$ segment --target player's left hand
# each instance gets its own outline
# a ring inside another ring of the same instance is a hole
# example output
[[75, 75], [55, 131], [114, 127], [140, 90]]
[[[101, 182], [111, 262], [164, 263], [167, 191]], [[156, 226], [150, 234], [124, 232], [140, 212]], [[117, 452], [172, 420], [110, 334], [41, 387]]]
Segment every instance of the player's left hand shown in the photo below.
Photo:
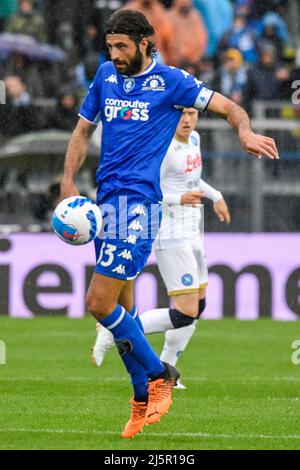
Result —
[[228, 224], [231, 222], [231, 218], [229, 210], [226, 203], [224, 199], [222, 198], [213, 204], [214, 211], [221, 222], [225, 222], [224, 221]]
[[264, 156], [274, 160], [278, 160], [279, 156], [275, 141], [273, 138], [268, 137], [257, 134], [251, 131], [240, 135], [240, 140], [241, 144], [246, 151], [251, 155], [255, 156], [256, 158], [260, 159]]

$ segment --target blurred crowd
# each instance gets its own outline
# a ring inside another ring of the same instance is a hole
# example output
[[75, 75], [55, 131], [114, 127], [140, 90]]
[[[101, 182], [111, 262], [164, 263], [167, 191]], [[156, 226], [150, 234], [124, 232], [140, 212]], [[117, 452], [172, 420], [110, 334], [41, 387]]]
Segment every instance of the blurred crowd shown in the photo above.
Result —
[[[159, 61], [183, 68], [205, 82], [206, 86], [216, 89], [251, 111], [252, 100], [291, 100], [291, 82], [299, 77], [300, 58], [285, 18], [288, 0], [110, 0], [75, 0], [71, 2], [59, 0], [0, 0], [0, 79], [6, 82], [7, 106], [0, 106], [0, 141], [25, 132], [42, 129], [55, 129], [71, 131], [76, 123], [78, 107], [90, 84], [98, 66], [108, 58], [103, 31], [103, 25], [110, 15], [119, 8], [131, 8], [143, 12], [155, 27]], [[29, 38], [34, 41], [34, 46], [27, 46]], [[40, 46], [44, 43], [48, 44], [47, 50]]]

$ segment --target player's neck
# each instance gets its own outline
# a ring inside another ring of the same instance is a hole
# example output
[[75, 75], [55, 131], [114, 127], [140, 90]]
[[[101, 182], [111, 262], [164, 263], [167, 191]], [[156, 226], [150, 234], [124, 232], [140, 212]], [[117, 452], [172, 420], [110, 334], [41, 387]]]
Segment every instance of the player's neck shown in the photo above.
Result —
[[132, 76], [137, 76], [141, 75], [149, 68], [151, 64], [153, 59], [151, 57], [147, 56], [146, 56], [144, 60], [143, 65], [141, 69], [137, 74], [136, 74]]
[[175, 140], [179, 141], [179, 142], [187, 144], [189, 141], [189, 136], [187, 137], [183, 137], [179, 135], [176, 132], [174, 137], [175, 139]]

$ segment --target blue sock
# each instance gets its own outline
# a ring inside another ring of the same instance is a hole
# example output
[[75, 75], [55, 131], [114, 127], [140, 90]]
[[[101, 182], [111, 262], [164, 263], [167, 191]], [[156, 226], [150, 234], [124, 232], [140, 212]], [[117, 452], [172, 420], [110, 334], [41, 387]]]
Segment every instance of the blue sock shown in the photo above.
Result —
[[[124, 362], [124, 357], [131, 355], [136, 360], [138, 364], [142, 366], [147, 376], [155, 376], [161, 374], [165, 369], [165, 367], [160, 360], [140, 329], [137, 323], [125, 309], [118, 304], [114, 311], [99, 322], [112, 332], [120, 355]], [[137, 372], [136, 367], [137, 365], [135, 361], [135, 366], [132, 371], [127, 369], [130, 374], [134, 376]], [[130, 368], [134, 364], [129, 364], [126, 360], [125, 366]]]
[[144, 333], [144, 331], [142, 323], [138, 314], [137, 309], [135, 305], [133, 305], [132, 311], [128, 312], [136, 321], [141, 331]]
[[[140, 364], [136, 360], [129, 352], [127, 355], [123, 356], [123, 360], [125, 364], [127, 371], [132, 370], [139, 367], [139, 372], [133, 377], [131, 374], [131, 382], [133, 386], [134, 392], [134, 399], [137, 401], [148, 401], [148, 377], [143, 367], [141, 368]], [[143, 327], [137, 312], [135, 304], [132, 309], [128, 312], [135, 320], [140, 328], [142, 332], [144, 332]]]
[[[134, 392], [134, 399], [138, 401], [147, 401], [148, 397], [148, 377], [143, 366], [140, 365], [132, 355], [130, 352], [122, 357], [124, 363], [127, 370], [131, 377], [131, 382], [133, 386]], [[135, 305], [133, 305], [133, 308], [128, 312], [135, 320], [139, 327], [142, 332], [144, 332], [143, 326], [138, 314], [137, 309]]]

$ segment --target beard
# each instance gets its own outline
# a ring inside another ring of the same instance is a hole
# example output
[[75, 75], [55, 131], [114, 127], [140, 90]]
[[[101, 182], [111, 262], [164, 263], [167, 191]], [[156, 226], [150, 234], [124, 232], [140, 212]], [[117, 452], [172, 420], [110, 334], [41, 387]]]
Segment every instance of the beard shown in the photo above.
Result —
[[123, 67], [123, 71], [119, 73], [121, 73], [125, 75], [134, 75], [138, 74], [141, 70], [143, 65], [143, 56], [138, 47], [137, 46], [136, 52], [134, 56], [128, 64], [116, 61], [114, 61], [114, 63], [118, 70], [118, 65], [122, 65]]

